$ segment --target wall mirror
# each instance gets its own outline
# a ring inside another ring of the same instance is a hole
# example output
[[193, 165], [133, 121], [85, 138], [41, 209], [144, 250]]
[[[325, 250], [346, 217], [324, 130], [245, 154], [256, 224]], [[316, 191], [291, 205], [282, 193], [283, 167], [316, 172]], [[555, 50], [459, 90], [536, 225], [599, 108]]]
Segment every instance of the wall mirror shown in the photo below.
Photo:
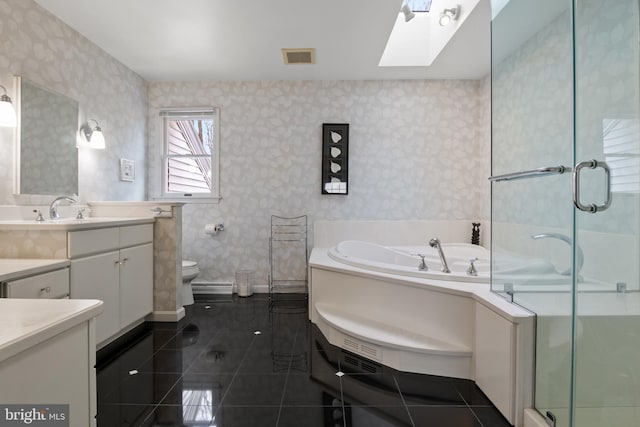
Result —
[[78, 194], [78, 154], [76, 144], [76, 136], [79, 124], [78, 120], [79, 108], [78, 101], [44, 88], [20, 77], [16, 77], [18, 112], [18, 123], [17, 132], [15, 194], [51, 195]]

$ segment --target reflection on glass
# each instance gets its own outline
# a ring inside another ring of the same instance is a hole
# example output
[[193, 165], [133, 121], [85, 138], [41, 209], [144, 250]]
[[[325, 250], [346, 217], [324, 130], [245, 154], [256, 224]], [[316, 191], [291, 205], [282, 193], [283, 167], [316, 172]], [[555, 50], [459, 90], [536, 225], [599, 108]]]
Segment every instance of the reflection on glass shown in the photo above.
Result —
[[331, 156], [334, 158], [338, 157], [341, 153], [341, 151], [340, 149], [336, 147], [332, 147], [330, 153], [331, 151]]
[[603, 150], [605, 157], [605, 161], [609, 166], [611, 170], [611, 191], [614, 193], [618, 192], [623, 193], [640, 193], [640, 147], [638, 143], [640, 140], [640, 121], [637, 119], [604, 119], [602, 124], [603, 130]]
[[183, 389], [182, 395], [183, 421], [185, 425], [209, 425], [214, 419], [215, 409], [214, 411], [213, 396], [213, 391], [209, 389]]
[[333, 173], [335, 173], [339, 172], [342, 168], [338, 163], [332, 162], [331, 161], [330, 168]]

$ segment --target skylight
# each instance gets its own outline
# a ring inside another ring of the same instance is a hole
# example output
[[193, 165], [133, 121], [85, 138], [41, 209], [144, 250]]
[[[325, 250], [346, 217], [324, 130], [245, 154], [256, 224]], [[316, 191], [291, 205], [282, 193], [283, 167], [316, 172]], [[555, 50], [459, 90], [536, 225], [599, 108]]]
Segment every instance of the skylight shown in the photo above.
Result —
[[405, 3], [410, 7], [411, 11], [416, 12], [429, 12], [431, 7], [432, 0], [406, 0]]

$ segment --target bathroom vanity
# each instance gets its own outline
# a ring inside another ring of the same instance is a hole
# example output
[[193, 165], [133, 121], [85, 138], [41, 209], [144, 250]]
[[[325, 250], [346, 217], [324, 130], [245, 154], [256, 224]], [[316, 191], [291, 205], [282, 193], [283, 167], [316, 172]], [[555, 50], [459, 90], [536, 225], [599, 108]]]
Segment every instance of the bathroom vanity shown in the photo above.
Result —
[[0, 261], [13, 265], [18, 269], [30, 263], [39, 266], [39, 270], [17, 271], [10, 277], [0, 277], [2, 284], [2, 296], [12, 298], [51, 298], [96, 299], [104, 301], [103, 312], [96, 321], [96, 337], [97, 349], [102, 347], [140, 323], [153, 311], [153, 228], [154, 218], [90, 218], [79, 220], [72, 219], [56, 221], [0, 221], [0, 256], [13, 258]]
[[94, 326], [95, 318], [100, 312], [104, 303], [96, 300], [40, 299], [0, 299], [0, 322], [3, 326], [0, 330], [0, 383], [11, 387], [0, 387], [0, 401], [4, 405], [19, 404], [26, 409], [50, 405], [69, 405], [67, 415], [70, 427], [96, 426], [96, 403], [95, 342]]

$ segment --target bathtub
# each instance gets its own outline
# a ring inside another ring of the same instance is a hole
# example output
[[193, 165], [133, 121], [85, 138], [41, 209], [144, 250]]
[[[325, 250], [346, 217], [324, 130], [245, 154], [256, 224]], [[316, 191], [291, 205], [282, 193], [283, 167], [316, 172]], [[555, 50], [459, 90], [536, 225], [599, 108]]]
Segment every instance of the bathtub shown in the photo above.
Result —
[[[521, 427], [523, 408], [530, 407], [532, 398], [534, 315], [490, 291], [489, 281], [490, 253], [485, 247], [460, 243], [442, 245], [451, 273], [441, 273], [442, 266], [436, 250], [426, 245], [383, 245], [357, 240], [345, 240], [330, 248], [313, 247], [309, 261], [309, 317], [331, 344], [371, 361], [400, 371], [473, 380], [512, 424]], [[466, 275], [470, 260], [475, 259], [478, 276]], [[505, 270], [523, 268], [513, 259], [504, 263]], [[418, 270], [421, 259], [417, 254], [424, 255], [428, 271]]]
[[[390, 274], [428, 279], [443, 280], [457, 282], [490, 283], [490, 251], [481, 246], [464, 243], [443, 243], [442, 248], [451, 273], [442, 273], [443, 267], [436, 249], [428, 246], [385, 246], [358, 240], [346, 240], [329, 249], [328, 254], [331, 259], [343, 264], [368, 270]], [[517, 257], [509, 254], [497, 254], [494, 258], [494, 278], [502, 282], [512, 282], [521, 283], [525, 281], [541, 284], [550, 283], [559, 284], [568, 279], [564, 276], [560, 275], [551, 263], [542, 259]], [[475, 260], [474, 265], [477, 271], [477, 277], [467, 274], [471, 260]], [[428, 270], [420, 270], [421, 256], [424, 256]]]

